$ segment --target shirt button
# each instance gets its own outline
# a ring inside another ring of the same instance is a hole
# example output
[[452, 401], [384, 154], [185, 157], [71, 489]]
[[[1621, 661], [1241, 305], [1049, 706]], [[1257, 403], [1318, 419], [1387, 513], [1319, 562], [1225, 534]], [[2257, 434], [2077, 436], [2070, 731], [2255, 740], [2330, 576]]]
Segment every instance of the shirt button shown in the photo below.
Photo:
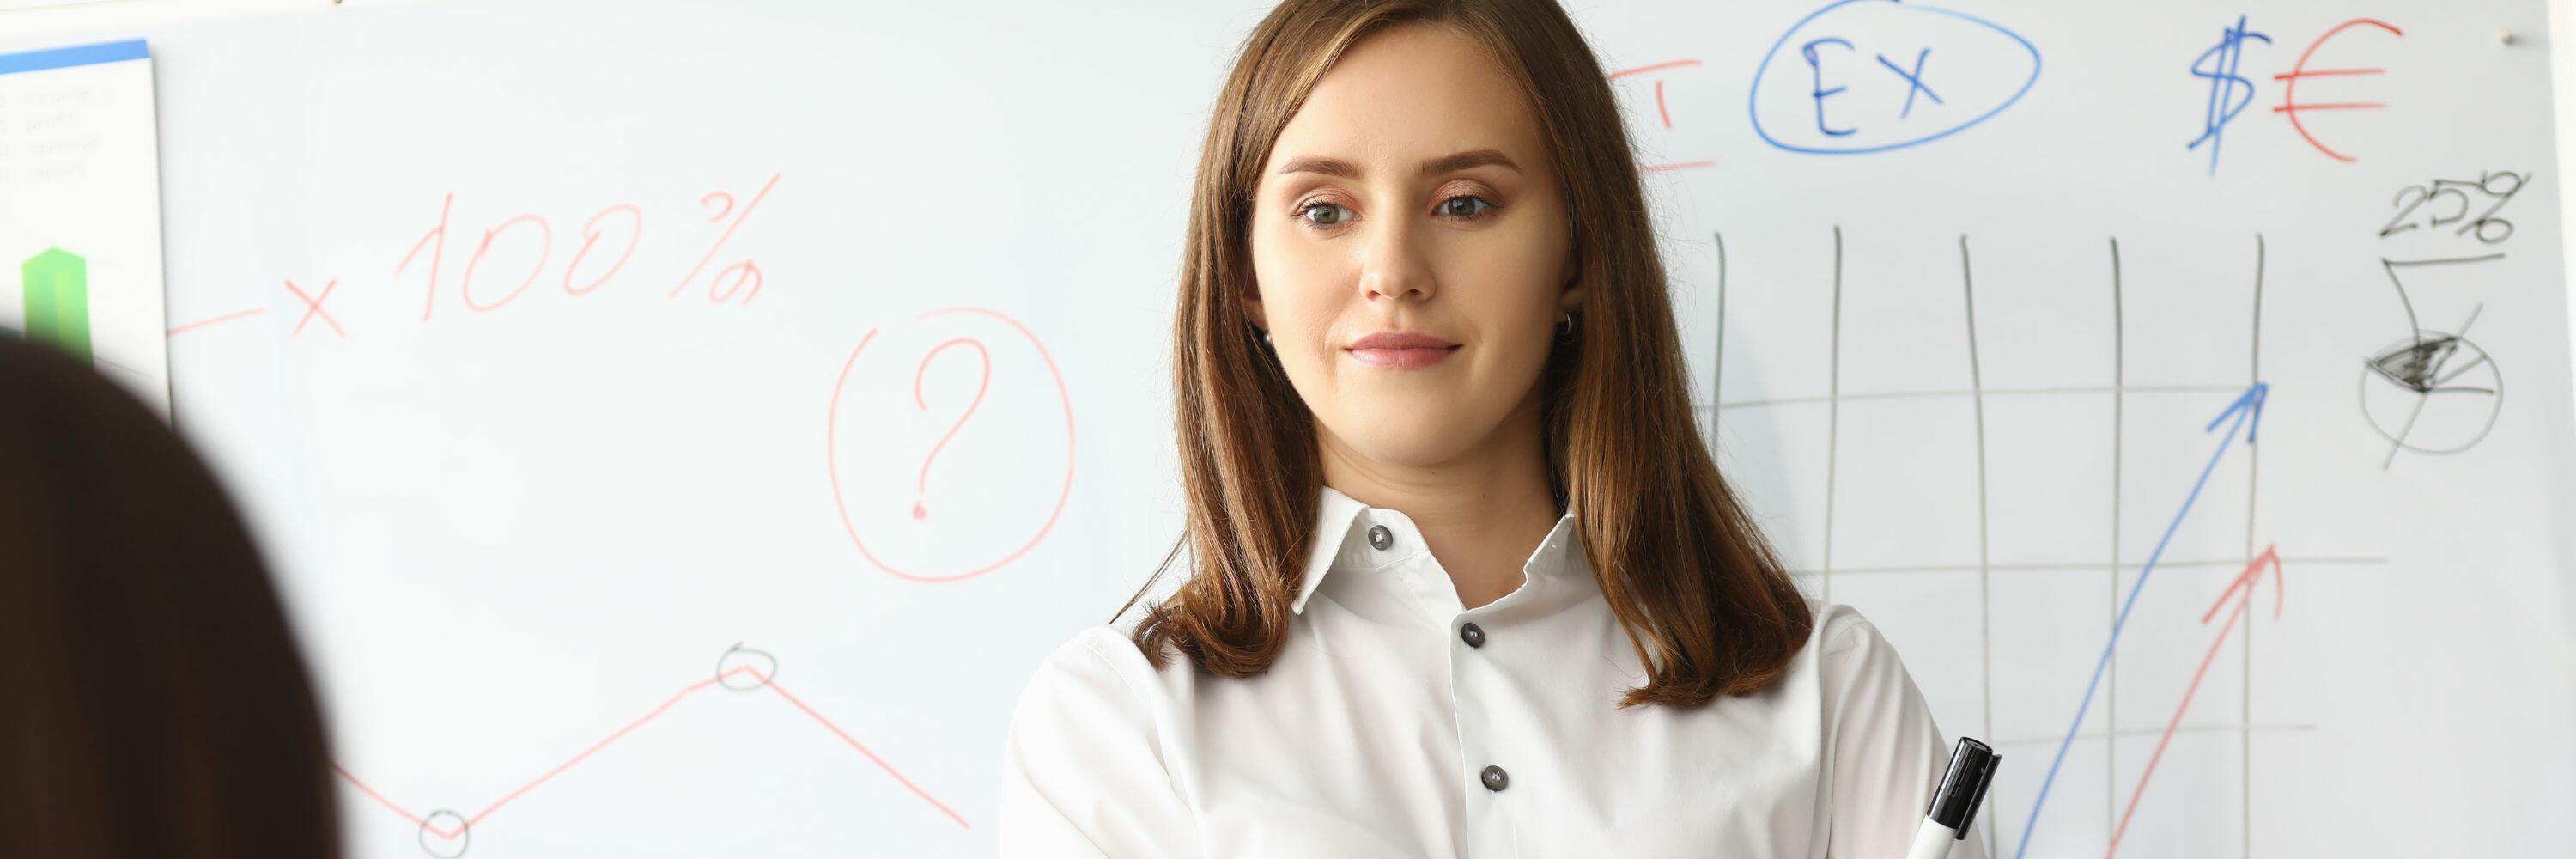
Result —
[[1485, 633], [1477, 624], [1470, 622], [1463, 625], [1460, 631], [1460, 636], [1465, 643], [1472, 648], [1480, 648], [1485, 641]]
[[1370, 543], [1375, 549], [1386, 550], [1392, 546], [1392, 535], [1390, 530], [1382, 525], [1373, 525], [1368, 533]]
[[1488, 765], [1481, 773], [1482, 784], [1491, 791], [1500, 792], [1507, 787], [1509, 779], [1504, 769], [1495, 765]]

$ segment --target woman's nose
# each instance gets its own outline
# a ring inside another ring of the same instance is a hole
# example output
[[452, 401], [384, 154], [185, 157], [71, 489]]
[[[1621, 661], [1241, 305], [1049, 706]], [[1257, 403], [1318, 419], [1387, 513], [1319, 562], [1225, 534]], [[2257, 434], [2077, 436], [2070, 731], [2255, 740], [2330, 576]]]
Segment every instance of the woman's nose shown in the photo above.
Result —
[[1417, 301], [1431, 297], [1435, 286], [1432, 267], [1422, 243], [1426, 237], [1421, 225], [1409, 218], [1380, 216], [1364, 240], [1359, 283], [1365, 299], [1402, 299], [1409, 296]]

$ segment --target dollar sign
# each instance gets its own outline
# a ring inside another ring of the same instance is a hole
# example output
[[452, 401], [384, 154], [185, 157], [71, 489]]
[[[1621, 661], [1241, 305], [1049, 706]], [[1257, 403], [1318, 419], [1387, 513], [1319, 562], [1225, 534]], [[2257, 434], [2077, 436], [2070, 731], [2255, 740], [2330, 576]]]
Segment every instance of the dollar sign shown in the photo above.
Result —
[[2203, 133], [2188, 144], [2186, 149], [2195, 149], [2204, 142], [2210, 145], [2210, 172], [2214, 175], [2218, 162], [2220, 145], [2224, 127], [2248, 106], [2254, 97], [2255, 86], [2249, 79], [2237, 74], [2245, 41], [2250, 38], [2271, 44], [2267, 35], [2246, 30], [2246, 17], [2241, 14], [2239, 20], [2225, 31], [2219, 43], [2206, 51], [2195, 60], [2189, 72], [2195, 77], [2209, 79], [2209, 95], [2205, 110]]

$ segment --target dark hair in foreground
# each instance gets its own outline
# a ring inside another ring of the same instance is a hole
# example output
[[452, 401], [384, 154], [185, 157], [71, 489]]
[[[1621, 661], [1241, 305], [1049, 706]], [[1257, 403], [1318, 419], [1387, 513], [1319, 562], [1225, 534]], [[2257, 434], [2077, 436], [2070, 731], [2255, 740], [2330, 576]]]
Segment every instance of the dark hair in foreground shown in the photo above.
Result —
[[1556, 346], [1542, 375], [1544, 443], [1556, 501], [1576, 514], [1587, 562], [1649, 676], [1620, 703], [1689, 706], [1761, 691], [1779, 677], [1808, 637], [1814, 621], [1807, 603], [1719, 472], [1697, 426], [1682, 348], [1638, 169], [1607, 74], [1555, 0], [1286, 0], [1249, 34], [1214, 106], [1191, 202], [1174, 329], [1175, 406], [1187, 526], [1173, 557], [1190, 548], [1189, 575], [1169, 598], [1149, 608], [1133, 639], [1157, 667], [1172, 649], [1215, 676], [1244, 677], [1266, 670], [1285, 644], [1322, 479], [1314, 419], [1280, 367], [1260, 350], [1242, 298], [1254, 293], [1249, 231], [1257, 179], [1282, 130], [1340, 53], [1366, 36], [1390, 26], [1448, 26], [1486, 47], [1527, 98], [1564, 185], [1585, 299], [1573, 341]]
[[336, 797], [318, 700], [277, 594], [242, 520], [204, 463], [140, 401], [66, 356], [0, 334], [0, 691], [0, 840], [11, 854], [52, 858], [307, 859], [340, 855]]

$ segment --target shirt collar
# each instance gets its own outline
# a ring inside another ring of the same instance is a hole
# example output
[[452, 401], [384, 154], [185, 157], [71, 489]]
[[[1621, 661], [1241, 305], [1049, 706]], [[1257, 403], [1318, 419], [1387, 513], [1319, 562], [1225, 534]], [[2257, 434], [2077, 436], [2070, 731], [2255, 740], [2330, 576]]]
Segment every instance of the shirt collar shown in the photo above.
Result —
[[[1300, 613], [1327, 573], [1341, 567], [1380, 567], [1424, 549], [1419, 530], [1405, 514], [1389, 508], [1373, 508], [1329, 486], [1322, 486], [1312, 533], [1297, 594], [1291, 604], [1292, 613]], [[1524, 574], [1553, 576], [1588, 575], [1581, 552], [1576, 547], [1580, 539], [1573, 512], [1566, 512], [1524, 562]], [[1385, 525], [1397, 542], [1386, 553], [1372, 548], [1367, 536], [1371, 526]]]

